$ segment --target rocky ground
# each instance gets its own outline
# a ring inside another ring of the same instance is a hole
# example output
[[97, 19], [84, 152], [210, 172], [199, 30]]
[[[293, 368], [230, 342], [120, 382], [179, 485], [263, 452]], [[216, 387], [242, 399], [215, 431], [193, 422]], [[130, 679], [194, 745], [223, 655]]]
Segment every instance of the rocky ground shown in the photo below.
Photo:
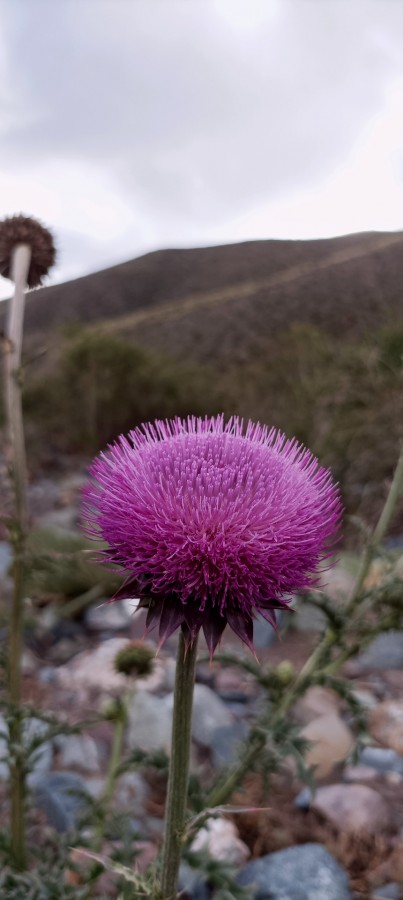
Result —
[[[367, 716], [368, 739], [355, 760], [355, 734], [350, 715], [338, 697], [326, 688], [310, 688], [293, 713], [310, 745], [307, 760], [316, 769], [316, 792], [301, 783], [288, 763], [273, 780], [267, 796], [260, 776], [249, 775], [243, 792], [234, 798], [242, 807], [254, 807], [255, 811], [211, 820], [197, 836], [195, 850], [207, 848], [212, 855], [235, 866], [241, 885], [253, 884], [256, 900], [350, 900], [403, 897], [403, 633], [393, 631], [377, 639], [364, 654], [349, 664], [344, 673]], [[124, 737], [123, 754], [139, 748], [146, 752], [169, 749], [175, 663], [175, 639], [171, 640], [156, 660], [152, 674], [138, 681], [116, 672], [113, 663], [117, 651], [131, 639], [142, 636], [144, 625], [143, 613], [133, 612], [131, 600], [117, 605], [95, 605], [78, 619], [61, 621], [50, 630], [51, 638], [39, 640], [27, 634], [24, 656], [24, 699], [69, 725], [97, 716], [114, 697], [127, 697], [128, 719]], [[82, 791], [94, 798], [102, 797], [113, 738], [114, 723], [105, 720], [85, 726], [76, 734], [60, 734], [40, 746], [29, 778], [33, 805], [29, 835], [40, 846], [54, 831], [67, 835], [73, 831], [83, 811]], [[192, 766], [205, 780], [233, 759], [240, 740], [259, 709], [260, 693], [252, 677], [239, 669], [201, 662], [197, 670], [193, 730]], [[164, 808], [165, 774], [149, 770], [133, 770], [121, 775], [113, 800], [113, 808], [126, 814], [140, 869], [153, 859], [161, 838]], [[262, 623], [258, 630], [257, 653], [262, 663], [289, 660], [298, 670], [317, 639], [321, 624], [318, 613], [301, 606], [279, 639]], [[77, 499], [82, 476], [65, 475], [59, 482], [40, 480], [30, 490], [36, 524], [72, 530], [77, 524]], [[336, 603], [350, 590], [352, 575], [341, 565], [328, 575], [329, 589]], [[202, 900], [211, 896], [205, 882], [184, 865], [181, 878], [187, 896]], [[6, 541], [0, 542], [0, 577], [5, 598], [10, 588], [7, 573], [9, 550]], [[1, 823], [7, 822], [7, 763], [0, 761]], [[117, 896], [112, 876], [105, 875], [99, 889], [99, 897]], [[26, 740], [46, 727], [38, 718], [27, 725]], [[0, 759], [4, 753], [5, 719], [0, 717]], [[225, 637], [225, 648], [242, 652], [235, 638]], [[116, 835], [108, 834], [104, 853], [120, 838]], [[65, 877], [78, 884], [80, 876], [72, 870]], [[81, 857], [78, 848], [71, 853], [75, 863]]]

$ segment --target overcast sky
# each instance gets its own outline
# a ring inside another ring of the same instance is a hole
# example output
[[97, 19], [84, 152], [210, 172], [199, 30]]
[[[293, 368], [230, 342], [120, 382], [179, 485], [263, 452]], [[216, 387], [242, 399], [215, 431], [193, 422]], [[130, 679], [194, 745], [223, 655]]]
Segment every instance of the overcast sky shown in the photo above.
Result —
[[[22, 211], [42, 219], [55, 232], [60, 258], [51, 280], [58, 281], [93, 271], [157, 248], [194, 246], [259, 238], [311, 238], [371, 229], [403, 230], [403, 0], [0, 0], [0, 216]], [[10, 287], [3, 281], [0, 296], [6, 296]]]

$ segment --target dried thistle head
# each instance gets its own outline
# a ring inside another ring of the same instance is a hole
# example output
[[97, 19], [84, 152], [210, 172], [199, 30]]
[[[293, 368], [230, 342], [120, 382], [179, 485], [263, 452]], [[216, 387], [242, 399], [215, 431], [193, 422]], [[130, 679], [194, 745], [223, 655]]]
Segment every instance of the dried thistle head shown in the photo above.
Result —
[[26, 244], [31, 247], [31, 260], [27, 279], [27, 283], [30, 288], [39, 286], [55, 261], [56, 253], [53, 237], [48, 229], [35, 219], [21, 215], [7, 217], [0, 222], [0, 274], [6, 278], [11, 278], [11, 262], [13, 250], [17, 245]]
[[152, 673], [155, 655], [155, 651], [146, 644], [141, 641], [132, 641], [118, 652], [115, 658], [114, 663], [115, 670], [119, 673], [130, 676], [145, 677]]

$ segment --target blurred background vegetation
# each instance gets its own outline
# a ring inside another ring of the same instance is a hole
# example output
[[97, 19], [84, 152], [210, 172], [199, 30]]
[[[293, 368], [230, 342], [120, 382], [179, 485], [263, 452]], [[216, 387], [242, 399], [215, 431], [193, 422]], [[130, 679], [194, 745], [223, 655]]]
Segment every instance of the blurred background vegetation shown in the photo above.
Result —
[[[340, 480], [348, 510], [370, 518], [381, 502], [385, 480], [393, 469], [403, 432], [403, 322], [390, 326], [384, 326], [362, 339], [346, 340], [309, 324], [294, 323], [272, 338], [267, 337], [242, 364], [238, 359], [225, 365], [180, 361], [167, 353], [153, 352], [122, 337], [82, 326], [64, 329], [57, 340], [57, 355], [53, 354], [51, 372], [47, 362], [26, 367], [24, 398], [31, 466], [36, 469], [49, 464], [61, 454], [91, 456], [119, 434], [148, 419], [190, 414], [235, 413], [274, 424], [310, 447]], [[403, 522], [398, 519], [395, 528], [402, 529]]]
[[[279, 427], [308, 445], [340, 480], [347, 509], [372, 522], [383, 501], [403, 437], [403, 270], [402, 233], [370, 233], [316, 241], [259, 241], [201, 249], [158, 251], [83, 278], [30, 293], [27, 299], [24, 378], [24, 401], [30, 474], [52, 473], [64, 459], [65, 468], [86, 460], [120, 434], [145, 420], [191, 414], [237, 414]], [[397, 533], [403, 532], [403, 512], [393, 525]]]

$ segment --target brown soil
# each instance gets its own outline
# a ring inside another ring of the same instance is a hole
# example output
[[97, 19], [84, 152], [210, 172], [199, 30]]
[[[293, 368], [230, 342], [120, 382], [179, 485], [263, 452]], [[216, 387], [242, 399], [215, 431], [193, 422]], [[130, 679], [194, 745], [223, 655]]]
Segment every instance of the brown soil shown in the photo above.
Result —
[[[297, 844], [317, 842], [325, 845], [350, 874], [351, 887], [362, 899], [370, 897], [374, 885], [395, 879], [396, 831], [388, 835], [354, 835], [343, 833], [328, 823], [322, 815], [314, 810], [302, 811], [295, 808], [293, 800], [297, 792], [284, 778], [278, 777], [272, 781], [269, 796], [265, 796], [260, 776], [251, 775], [245, 785], [246, 791], [236, 797], [241, 806], [257, 805], [266, 808], [260, 812], [236, 815], [235, 820], [241, 837], [250, 849], [253, 859]], [[385, 785], [383, 778], [371, 782], [371, 787], [380, 792], [394, 808], [396, 829], [403, 826], [403, 797], [398, 795], [395, 787]]]

